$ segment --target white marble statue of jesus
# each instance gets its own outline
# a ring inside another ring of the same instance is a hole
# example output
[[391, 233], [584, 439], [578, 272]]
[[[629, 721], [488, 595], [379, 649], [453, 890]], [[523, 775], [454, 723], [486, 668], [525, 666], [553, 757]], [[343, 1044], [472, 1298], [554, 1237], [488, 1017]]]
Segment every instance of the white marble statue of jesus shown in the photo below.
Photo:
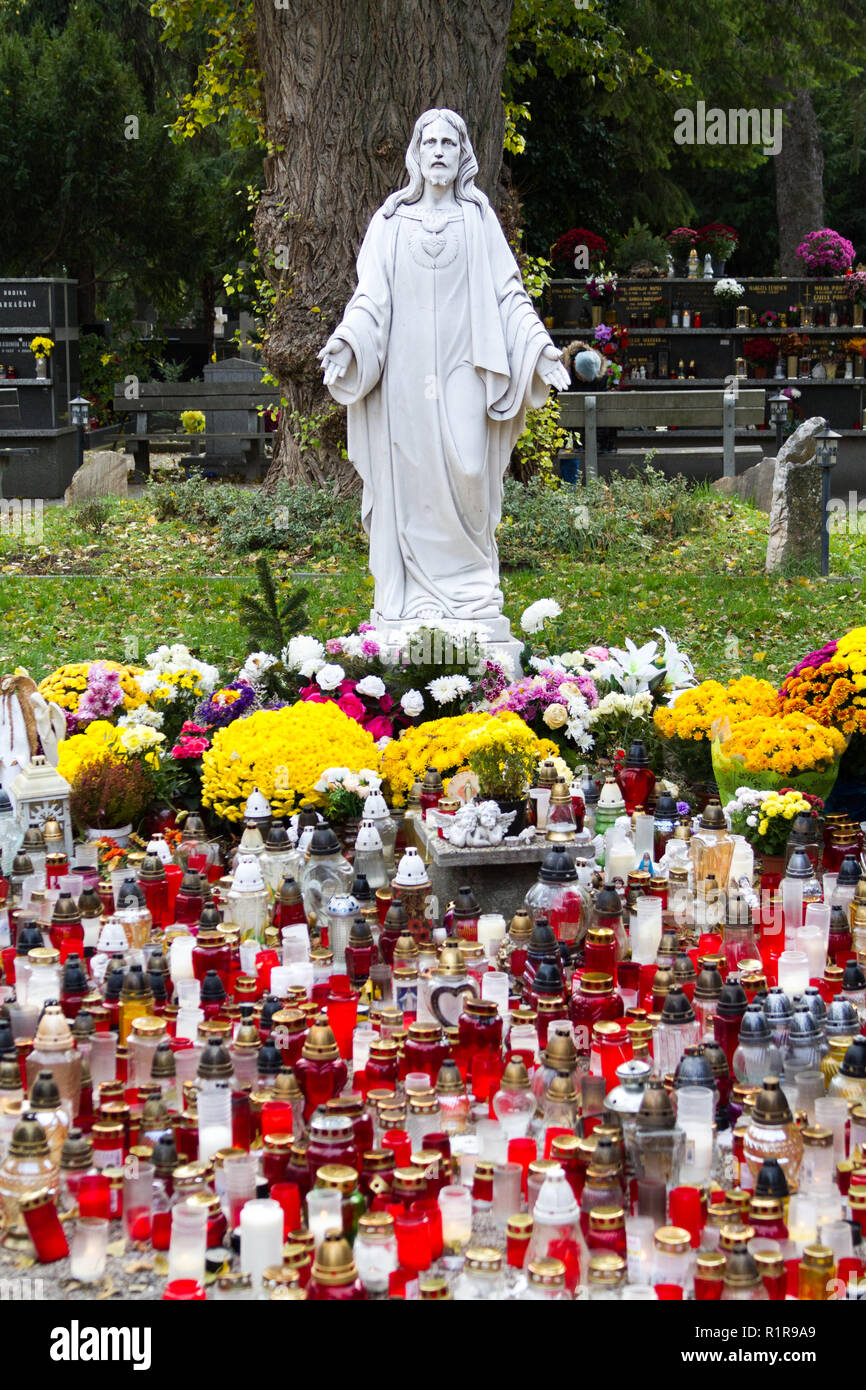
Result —
[[483, 622], [500, 618], [503, 605], [495, 533], [501, 518], [504, 476], [515, 441], [523, 429], [526, 408], [543, 405], [551, 386], [565, 390], [570, 382], [559, 353], [535, 311], [495, 213], [474, 182], [478, 167], [463, 119], [453, 111], [433, 109], [418, 118], [406, 157], [409, 185], [389, 197], [370, 222], [357, 261], [358, 286], [337, 329], [320, 353], [325, 383], [334, 398], [348, 407], [348, 454], [363, 482], [362, 519], [370, 540], [370, 568], [375, 581], [374, 618], [390, 622], [444, 618]]

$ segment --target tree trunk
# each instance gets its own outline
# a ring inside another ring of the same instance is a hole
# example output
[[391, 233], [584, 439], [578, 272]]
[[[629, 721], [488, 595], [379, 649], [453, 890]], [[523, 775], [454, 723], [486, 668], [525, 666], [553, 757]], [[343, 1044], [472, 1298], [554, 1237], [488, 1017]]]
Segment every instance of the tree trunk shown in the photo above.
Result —
[[823, 183], [824, 158], [817, 121], [810, 92], [802, 91], [783, 105], [782, 143], [780, 151], [775, 157], [776, 197], [780, 255], [780, 271], [783, 276], [803, 275], [803, 265], [795, 256], [796, 248], [807, 233], [822, 228], [825, 221]]
[[200, 291], [202, 299], [203, 311], [204, 337], [206, 348], [206, 361], [210, 362], [214, 349], [215, 302], [216, 288], [215, 278], [213, 272], [207, 272], [202, 277], [200, 284]]
[[406, 183], [404, 157], [416, 118], [435, 105], [455, 109], [465, 117], [480, 166], [478, 183], [496, 204], [505, 126], [501, 91], [512, 0], [318, 0], [255, 0], [258, 52], [263, 75], [265, 124], [272, 153], [265, 160], [265, 188], [256, 214], [256, 237], [264, 273], [277, 294], [262, 346], [265, 363], [278, 378], [284, 403], [268, 485], [280, 478], [326, 484], [344, 492], [355, 486], [355, 473], [344, 459], [345, 413], [323, 388], [316, 354], [340, 320], [355, 285], [355, 259], [370, 217], [390, 192]]

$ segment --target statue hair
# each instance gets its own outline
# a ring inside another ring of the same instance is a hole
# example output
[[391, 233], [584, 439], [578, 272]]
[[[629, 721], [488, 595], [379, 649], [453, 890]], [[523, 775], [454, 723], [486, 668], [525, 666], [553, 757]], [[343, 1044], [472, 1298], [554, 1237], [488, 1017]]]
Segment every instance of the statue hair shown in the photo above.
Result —
[[457, 132], [460, 146], [460, 157], [454, 187], [455, 196], [458, 200], [474, 202], [483, 212], [488, 205], [488, 200], [483, 192], [474, 185], [479, 168], [463, 117], [448, 108], [432, 108], [421, 115], [416, 122], [405, 158], [405, 163], [409, 176], [409, 183], [403, 188], [390, 195], [382, 206], [382, 213], [387, 218], [391, 217], [401, 205], [416, 203], [421, 197], [425, 185], [420, 163], [420, 147], [424, 128], [441, 117]]

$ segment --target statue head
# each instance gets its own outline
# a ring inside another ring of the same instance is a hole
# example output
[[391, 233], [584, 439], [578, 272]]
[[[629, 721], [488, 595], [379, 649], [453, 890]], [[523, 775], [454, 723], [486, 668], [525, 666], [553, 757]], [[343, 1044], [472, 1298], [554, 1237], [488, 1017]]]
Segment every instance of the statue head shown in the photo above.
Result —
[[389, 218], [401, 204], [413, 204], [421, 198], [426, 180], [436, 183], [453, 183], [455, 197], [459, 200], [475, 202], [483, 209], [487, 202], [485, 196], [475, 185], [478, 163], [462, 116], [446, 108], [431, 108], [417, 119], [405, 159], [409, 180], [408, 185], [390, 196], [383, 206], [383, 214]]

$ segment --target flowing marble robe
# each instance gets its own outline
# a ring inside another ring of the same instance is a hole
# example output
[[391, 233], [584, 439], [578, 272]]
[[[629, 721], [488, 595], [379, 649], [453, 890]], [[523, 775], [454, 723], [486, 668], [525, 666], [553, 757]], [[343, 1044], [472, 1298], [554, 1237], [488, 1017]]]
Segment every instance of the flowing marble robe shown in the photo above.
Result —
[[542, 406], [550, 390], [539, 374], [540, 355], [552, 343], [524, 288], [519, 270], [492, 208], [461, 200], [432, 215], [435, 231], [425, 230], [419, 205], [400, 205], [390, 218], [379, 209], [370, 222], [357, 262], [358, 286], [335, 333], [351, 347], [355, 358], [345, 375], [329, 387], [334, 398], [348, 407], [348, 453], [363, 482], [362, 519], [370, 540], [370, 568], [375, 580], [374, 614], [384, 619], [496, 618], [503, 605], [495, 533], [501, 518], [504, 475], [527, 408]]

